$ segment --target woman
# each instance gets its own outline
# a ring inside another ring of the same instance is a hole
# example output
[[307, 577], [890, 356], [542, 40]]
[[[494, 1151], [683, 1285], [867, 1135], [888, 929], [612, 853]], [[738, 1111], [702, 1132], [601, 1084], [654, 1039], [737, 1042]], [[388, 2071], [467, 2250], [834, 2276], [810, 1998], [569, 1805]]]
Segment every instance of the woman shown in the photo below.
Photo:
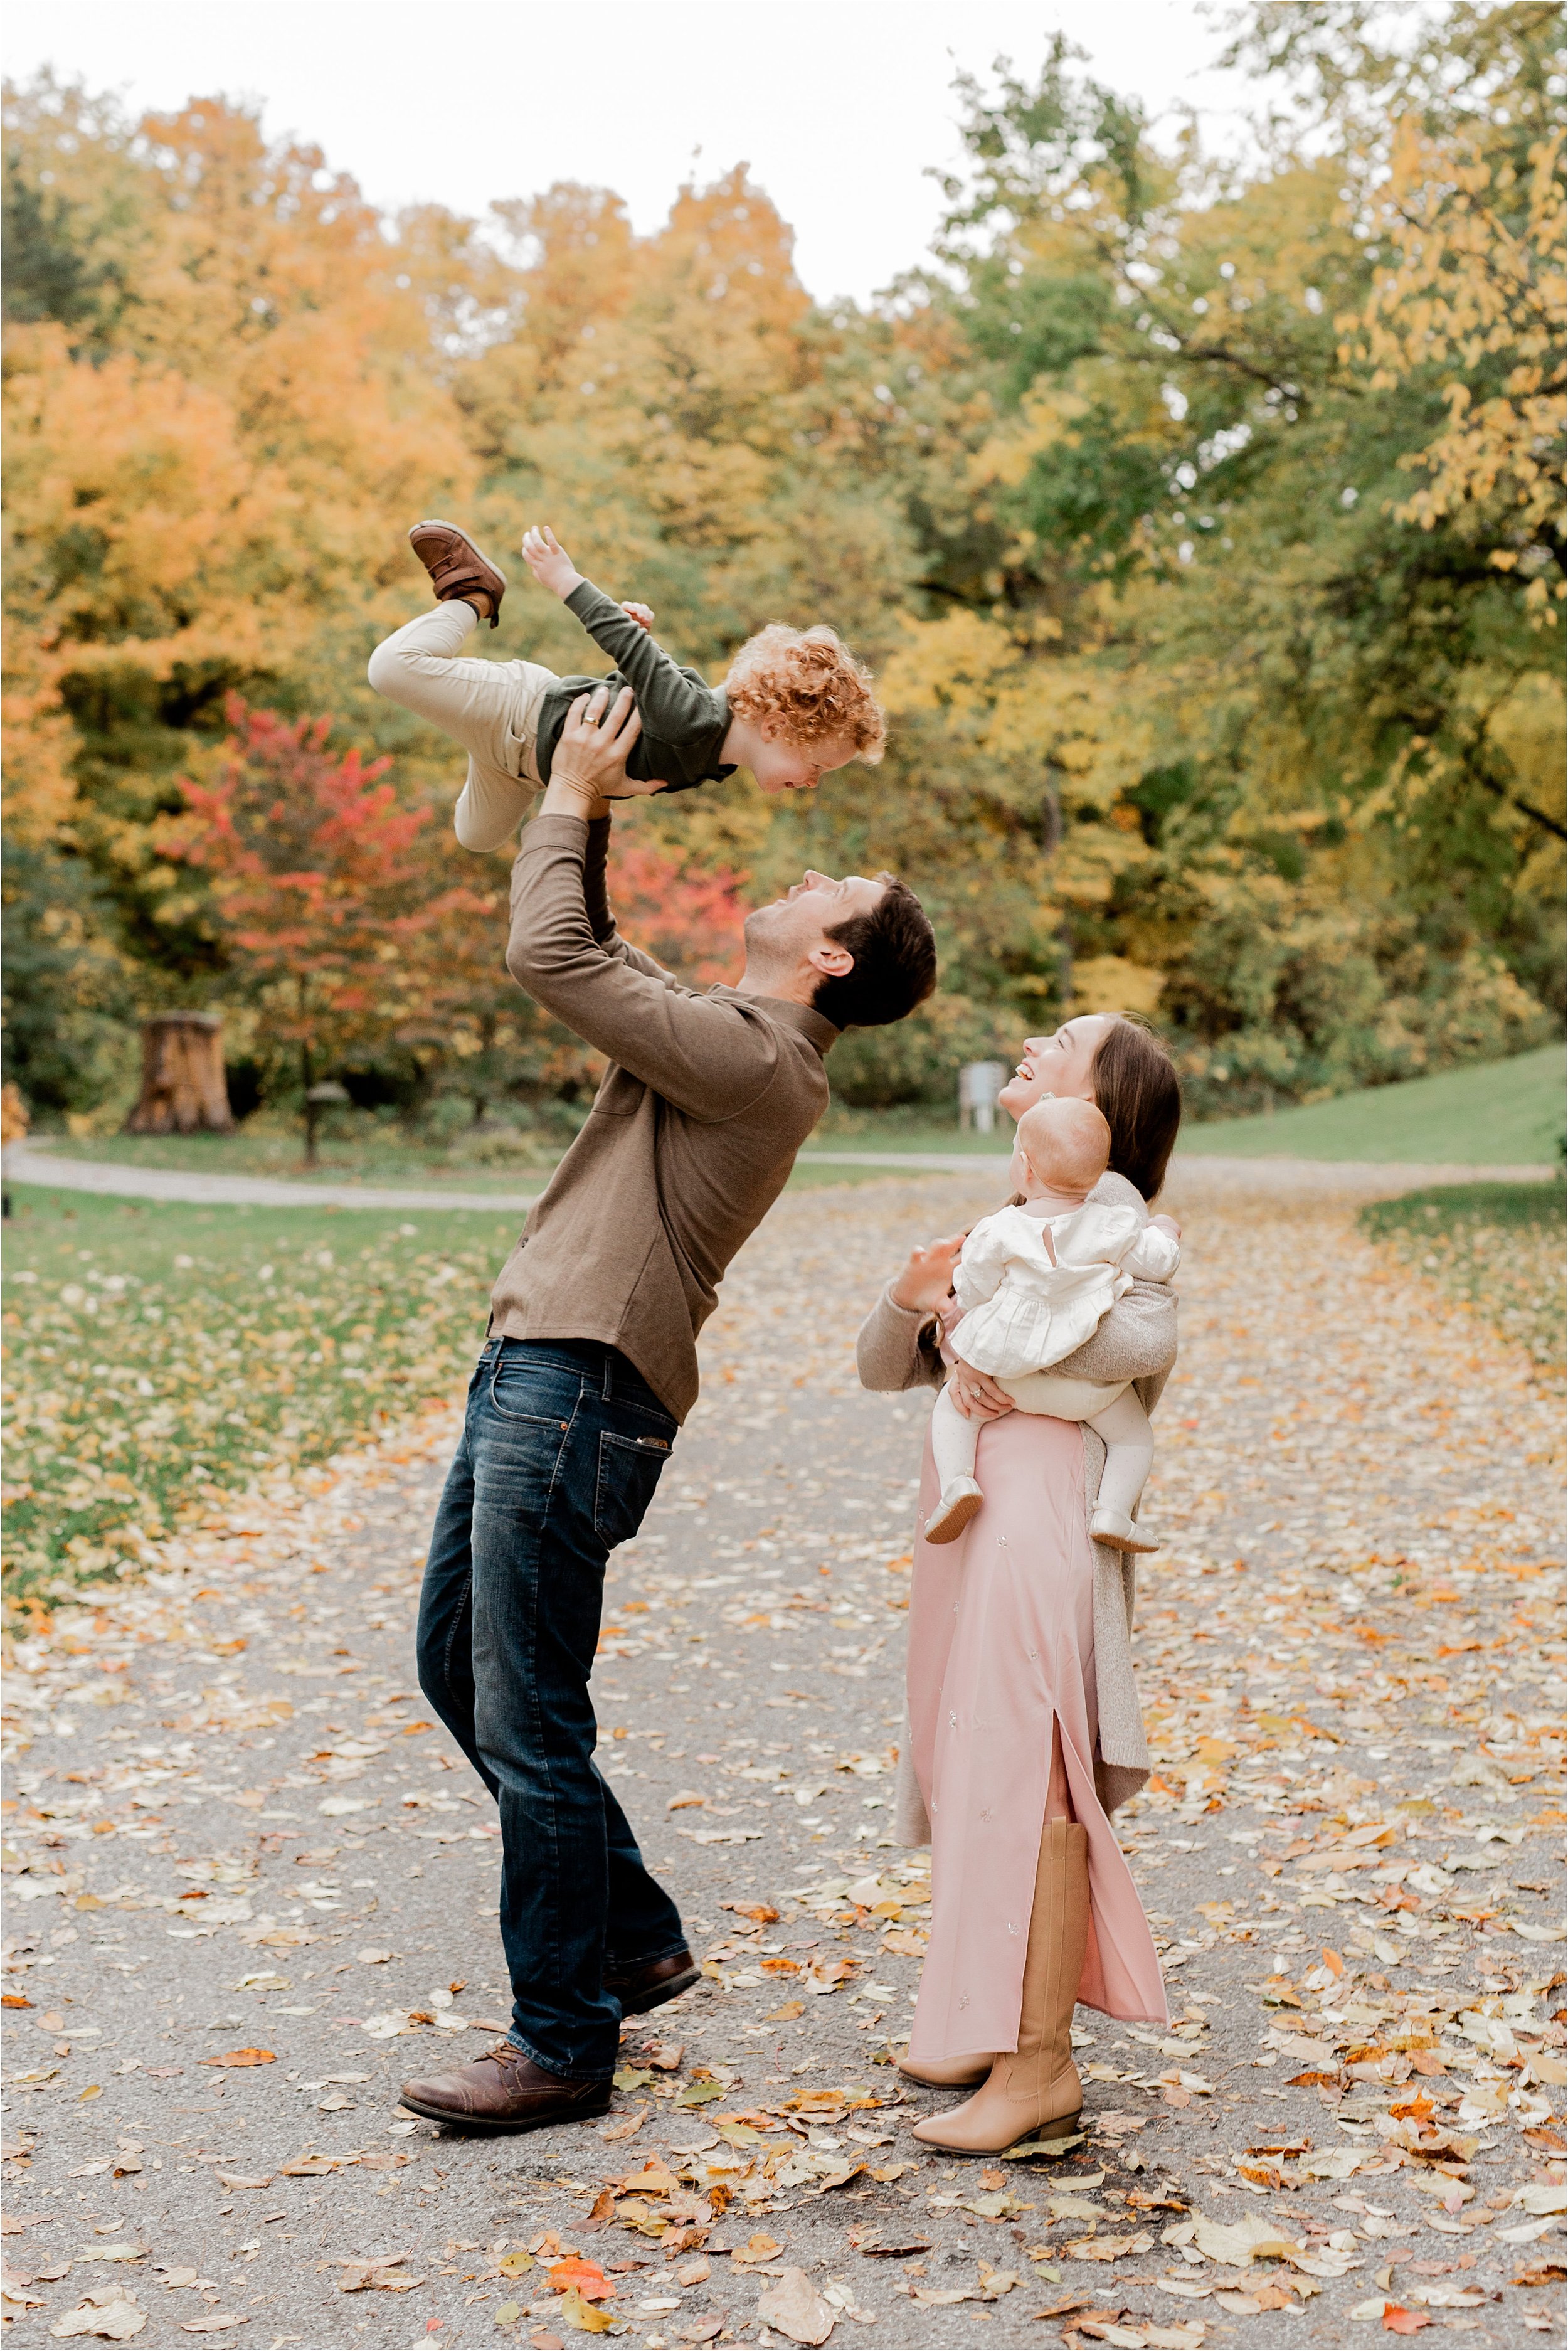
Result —
[[[1148, 1760], [1131, 1658], [1134, 1562], [1089, 1539], [1104, 1448], [1087, 1426], [1023, 1412], [983, 1374], [958, 1366], [952, 1393], [961, 1411], [982, 1421], [978, 1468], [986, 1503], [957, 1541], [933, 1547], [917, 1532], [909, 1629], [909, 1732], [901, 1753], [900, 1835], [933, 1846], [933, 1923], [904, 2071], [921, 2082], [977, 2086], [964, 2105], [916, 2126], [920, 2139], [956, 2151], [998, 2151], [1029, 2136], [1071, 2127], [1082, 2098], [1069, 2037], [1075, 1999], [1117, 2017], [1165, 2023], [1167, 2014], [1158, 1960], [1130, 1873], [1107, 1816], [1148, 1778]], [[1150, 1032], [1114, 1014], [1071, 1019], [1051, 1039], [1031, 1039], [1000, 1103], [1015, 1120], [1046, 1094], [1093, 1100], [1112, 1127], [1110, 1171], [1091, 1198], [1153, 1201], [1161, 1186], [1180, 1120], [1179, 1085], [1168, 1056]], [[947, 1374], [937, 1349], [961, 1235], [915, 1251], [862, 1326], [856, 1353], [862, 1385], [885, 1391], [939, 1384]], [[1176, 1300], [1167, 1286], [1135, 1282], [1082, 1348], [1054, 1369], [1092, 1382], [1133, 1381], [1146, 1411], [1155, 1404], [1176, 1357]], [[917, 1522], [923, 1530], [937, 1489], [927, 1439]]]

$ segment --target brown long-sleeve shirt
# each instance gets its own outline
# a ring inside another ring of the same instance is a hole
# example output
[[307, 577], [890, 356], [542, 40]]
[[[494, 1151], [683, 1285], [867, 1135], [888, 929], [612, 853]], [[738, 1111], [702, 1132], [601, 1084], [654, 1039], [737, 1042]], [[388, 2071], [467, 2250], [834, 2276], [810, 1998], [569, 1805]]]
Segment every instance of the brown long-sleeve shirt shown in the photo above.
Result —
[[623, 1353], [678, 1421], [686, 1417], [699, 1392], [695, 1337], [713, 1309], [724, 1270], [782, 1189], [797, 1153], [829, 1102], [823, 1057], [840, 1032], [818, 1012], [786, 999], [745, 996], [727, 987], [693, 991], [617, 935], [604, 883], [610, 823], [543, 814], [526, 826], [513, 873], [507, 968], [533, 998], [612, 1061], [587, 1121], [536, 1206], [492, 1292], [491, 1331], [517, 1340], [596, 1339]]

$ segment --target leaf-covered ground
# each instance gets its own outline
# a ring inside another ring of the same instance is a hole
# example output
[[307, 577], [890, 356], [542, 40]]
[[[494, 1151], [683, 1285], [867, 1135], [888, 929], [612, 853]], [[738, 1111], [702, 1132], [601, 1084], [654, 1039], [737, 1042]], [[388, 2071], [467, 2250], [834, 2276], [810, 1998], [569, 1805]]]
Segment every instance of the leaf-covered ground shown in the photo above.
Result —
[[461, 1386], [484, 1327], [488, 1290], [519, 1220], [454, 1210], [403, 1217], [351, 1211], [219, 1207], [130, 1201], [19, 1188], [6, 1243], [5, 1374], [6, 1579], [13, 1594], [55, 1593], [63, 1583], [134, 1570], [218, 1495], [269, 1483]]
[[1563, 1246], [1565, 1193], [1558, 1180], [1541, 1184], [1477, 1183], [1421, 1189], [1364, 1207], [1359, 1220], [1365, 1232], [1523, 1348], [1537, 1364], [1561, 1380], [1564, 1359]]
[[1525, 1354], [1355, 1229], [1355, 1200], [1258, 1174], [1184, 1177], [1183, 1362], [1160, 1410], [1154, 1508], [1167, 1544], [1145, 1579], [1137, 1646], [1157, 1771], [1119, 1819], [1165, 1958], [1174, 2022], [1164, 2035], [1080, 2011], [1082, 2136], [1036, 2154], [961, 2164], [925, 2151], [906, 2126], [937, 2102], [894, 2073], [929, 1915], [925, 1856], [894, 1846], [887, 1825], [922, 1404], [859, 1394], [848, 1352], [859, 1312], [904, 1245], [988, 1206], [966, 1180], [904, 1182], [782, 1202], [735, 1270], [706, 1345], [706, 1388], [641, 1540], [618, 1556], [596, 1682], [605, 1762], [705, 1957], [701, 1988], [627, 2031], [611, 2117], [512, 2142], [464, 2141], [398, 2113], [400, 2081], [483, 2046], [507, 2006], [494, 1921], [494, 1814], [413, 1690], [409, 1626], [452, 1408], [171, 1537], [142, 1580], [57, 1612], [16, 1646], [8, 1858], [8, 2302], [25, 2346], [72, 2332], [158, 2343], [244, 2327], [267, 2345], [566, 2343], [607, 2318], [631, 2345], [847, 2340], [926, 2347], [970, 2339], [1170, 2346], [1369, 2344], [1430, 2326], [1510, 2346], [1560, 2325], [1563, 2148], [1557, 1404]]

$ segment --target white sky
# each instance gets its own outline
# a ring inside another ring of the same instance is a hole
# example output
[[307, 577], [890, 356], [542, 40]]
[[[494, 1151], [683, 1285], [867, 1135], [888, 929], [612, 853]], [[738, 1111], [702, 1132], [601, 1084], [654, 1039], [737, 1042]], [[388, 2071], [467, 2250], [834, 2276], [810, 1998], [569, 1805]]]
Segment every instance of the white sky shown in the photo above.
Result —
[[116, 89], [135, 112], [213, 94], [263, 101], [267, 132], [311, 139], [382, 207], [434, 200], [465, 214], [570, 178], [616, 189], [642, 234], [658, 227], [684, 178], [709, 179], [742, 160], [796, 230], [799, 273], [814, 296], [865, 298], [924, 257], [942, 204], [926, 168], [957, 161], [953, 75], [963, 67], [984, 77], [999, 54], [1030, 75], [1057, 28], [1089, 52], [1095, 75], [1175, 122], [1176, 109], [1197, 106], [1217, 144], [1232, 146], [1248, 84], [1207, 68], [1223, 42], [1204, 0], [859, 0], [782, 6], [761, 0], [57, 0], [10, 12], [5, 70], [21, 79], [46, 63], [97, 90]]

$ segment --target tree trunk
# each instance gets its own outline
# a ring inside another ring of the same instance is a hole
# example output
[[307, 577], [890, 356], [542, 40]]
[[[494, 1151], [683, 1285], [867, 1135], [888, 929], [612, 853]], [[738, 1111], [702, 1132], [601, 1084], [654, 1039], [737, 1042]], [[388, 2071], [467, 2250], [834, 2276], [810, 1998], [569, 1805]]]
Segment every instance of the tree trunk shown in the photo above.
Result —
[[140, 1096], [124, 1126], [127, 1133], [157, 1134], [232, 1131], [235, 1123], [228, 1101], [224, 1068], [221, 1022], [215, 1015], [181, 1012], [152, 1017], [142, 1023], [143, 1064]]

